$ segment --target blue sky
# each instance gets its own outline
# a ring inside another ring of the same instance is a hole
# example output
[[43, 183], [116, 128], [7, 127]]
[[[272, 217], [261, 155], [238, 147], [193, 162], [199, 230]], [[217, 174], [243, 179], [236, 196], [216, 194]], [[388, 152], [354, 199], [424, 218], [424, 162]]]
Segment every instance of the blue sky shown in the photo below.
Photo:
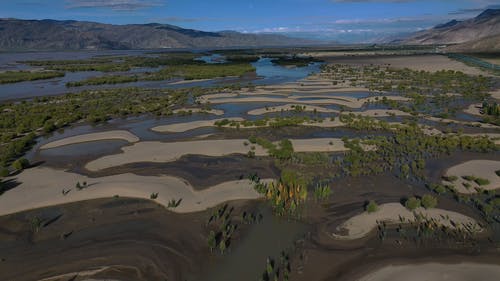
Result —
[[373, 38], [421, 30], [454, 19], [461, 19], [473, 17], [488, 7], [499, 7], [500, 0], [323, 0], [148, 0], [0, 0], [0, 17], [5, 18], [37, 19], [82, 20], [118, 24], [159, 22], [208, 31], [233, 30], [244, 32], [267, 32], [280, 33], [304, 37], [328, 39], [344, 41], [369, 41]]

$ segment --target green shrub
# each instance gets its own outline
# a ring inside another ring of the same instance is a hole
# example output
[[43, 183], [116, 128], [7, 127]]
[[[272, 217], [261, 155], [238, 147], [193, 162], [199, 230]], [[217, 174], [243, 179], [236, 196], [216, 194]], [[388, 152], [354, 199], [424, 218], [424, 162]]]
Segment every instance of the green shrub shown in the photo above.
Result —
[[405, 203], [405, 207], [410, 210], [414, 210], [419, 207], [421, 206], [421, 200], [415, 197], [410, 197], [412, 198], [407, 199]]
[[431, 195], [426, 194], [426, 195], [423, 196], [421, 200], [421, 203], [424, 208], [428, 209], [436, 207], [438, 202], [437, 198]]
[[473, 181], [477, 178], [476, 177], [468, 175], [469, 176], [462, 176], [463, 179], [469, 181]]
[[0, 176], [3, 177], [7, 177], [10, 173], [10, 171], [6, 168], [4, 168], [0, 170]]
[[325, 200], [329, 198], [331, 194], [331, 188], [327, 185], [322, 185], [318, 184], [315, 188], [314, 193], [315, 198], [319, 201], [321, 200]]
[[444, 176], [442, 177], [445, 181], [454, 182], [459, 178], [456, 176]]
[[486, 185], [490, 184], [490, 181], [487, 179], [479, 178], [475, 178], [474, 181], [475, 182], [480, 186]]
[[17, 170], [22, 170], [26, 168], [30, 165], [29, 161], [25, 158], [20, 158], [13, 162], [12, 167]]
[[372, 213], [377, 211], [379, 207], [378, 206], [376, 202], [372, 200], [366, 205], [365, 209], [368, 213]]

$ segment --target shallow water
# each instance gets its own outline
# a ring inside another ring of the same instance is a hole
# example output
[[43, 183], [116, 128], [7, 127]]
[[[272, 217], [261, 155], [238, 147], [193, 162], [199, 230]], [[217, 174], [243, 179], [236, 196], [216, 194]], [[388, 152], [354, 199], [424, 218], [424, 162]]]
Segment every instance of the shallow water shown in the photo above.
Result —
[[303, 67], [285, 67], [273, 64], [272, 62], [272, 58], [262, 58], [255, 62], [251, 64], [256, 68], [256, 75], [264, 78], [256, 81], [255, 80], [255, 84], [277, 84], [296, 81], [305, 78], [311, 74], [320, 71], [321, 63], [313, 63], [307, 66]]
[[[33, 81], [29, 81], [0, 85], [0, 101], [41, 96], [45, 96], [79, 92], [84, 90], [105, 89], [128, 87], [159, 88], [211, 87], [227, 83], [235, 83], [235, 79], [232, 77], [202, 81], [197, 81], [175, 84], [171, 84], [182, 79], [165, 80], [161, 81], [143, 81], [110, 85], [95, 85], [67, 88], [65, 83], [85, 80], [85, 79], [97, 76], [130, 73], [134, 74], [154, 71], [158, 68], [141, 67], [132, 69], [126, 72], [104, 73], [94, 71], [82, 72], [66, 72], [65, 77]], [[99, 56], [149, 55], [148, 51], [139, 51], [100, 51], [25, 53], [8, 53], [0, 54], [0, 69], [13, 70], [29, 69], [33, 67], [20, 63], [20, 61], [35, 60], [51, 60], [86, 59]], [[295, 81], [306, 77], [313, 72], [319, 71], [320, 64], [312, 64], [306, 67], [289, 68], [273, 65], [270, 58], [264, 58], [252, 64], [256, 67], [257, 76], [261, 76], [257, 80], [253, 79], [247, 82], [255, 82], [255, 84], [260, 84], [281, 83]], [[202, 60], [207, 60], [208, 63], [218, 63], [220, 58], [216, 53], [214, 55], [202, 57]]]
[[233, 281], [236, 279], [240, 281], [257, 281], [265, 269], [267, 257], [271, 257], [278, 258], [281, 251], [286, 250], [292, 247], [294, 242], [304, 236], [307, 230], [307, 225], [296, 221], [290, 221], [280, 218], [275, 217], [270, 209], [263, 203], [260, 208], [259, 212], [263, 214], [263, 222], [253, 225], [249, 231], [241, 241], [234, 241], [235, 245], [231, 246], [229, 253], [218, 259], [217, 263], [212, 264], [206, 273], [202, 274], [202, 278], [189, 280], [220, 281]]
[[41, 150], [39, 153], [40, 156], [44, 158], [49, 157], [70, 157], [93, 156], [97, 156], [106, 154], [110, 151], [119, 149], [123, 146], [128, 144], [128, 142], [123, 140], [100, 140], [96, 141], [67, 145], [63, 146], [54, 148]]
[[205, 55], [195, 59], [195, 60], [204, 61], [205, 63], [212, 64], [218, 64], [227, 62], [225, 58], [225, 56], [218, 54], [213, 54], [209, 55]]

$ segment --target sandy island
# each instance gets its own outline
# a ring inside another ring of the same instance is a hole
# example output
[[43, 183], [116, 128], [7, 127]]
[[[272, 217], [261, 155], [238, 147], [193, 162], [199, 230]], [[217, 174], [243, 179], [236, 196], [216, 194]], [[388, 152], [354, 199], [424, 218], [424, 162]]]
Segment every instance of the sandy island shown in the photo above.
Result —
[[423, 264], [397, 265], [389, 265], [368, 274], [357, 280], [360, 281], [398, 281], [402, 280], [409, 281], [420, 281], [424, 280], [441, 281], [479, 281], [496, 281], [500, 275], [500, 265], [490, 264], [465, 263], [455, 264], [425, 263]]
[[466, 64], [456, 60], [451, 59], [444, 55], [413, 55], [381, 56], [379, 52], [351, 52], [347, 53], [339, 52], [312, 52], [305, 55], [312, 55], [315, 57], [322, 57], [329, 63], [356, 65], [388, 65], [392, 67], [401, 69], [408, 68], [413, 70], [435, 72], [441, 70], [451, 70], [460, 71], [466, 74], [473, 75], [491, 76], [491, 74], [476, 67], [466, 65]]
[[115, 140], [113, 139], [123, 140], [127, 141], [131, 143], [138, 142], [139, 138], [133, 134], [128, 131], [122, 130], [115, 130], [113, 131], [109, 131], [79, 135], [74, 136], [61, 139], [56, 141], [50, 142], [46, 144], [41, 146], [40, 149], [48, 149], [68, 145], [86, 142], [98, 141], [103, 140]]
[[[266, 95], [272, 95], [273, 93], [266, 92], [265, 95], [261, 95], [254, 93], [226, 93], [206, 95], [199, 97], [198, 100], [201, 103], [221, 104], [224, 103], [247, 103], [249, 102], [276, 103], [311, 105], [322, 104], [335, 104], [345, 106], [351, 108], [361, 108], [366, 103], [371, 102], [375, 102], [385, 97], [389, 100], [403, 101], [407, 101], [408, 98], [400, 96], [381, 96], [362, 98], [357, 98], [346, 96], [335, 96], [329, 95], [313, 96], [309, 95], [299, 96], [298, 95], [277, 97], [267, 96]], [[313, 98], [309, 100], [299, 99], [301, 98]]]
[[286, 111], [294, 111], [296, 106], [303, 107], [302, 111], [308, 111], [308, 112], [312, 111], [324, 113], [339, 113], [339, 111], [323, 107], [317, 106], [308, 105], [292, 104], [287, 104], [285, 105], [268, 107], [260, 108], [248, 111], [247, 115], [262, 115], [268, 113]]
[[224, 115], [224, 111], [223, 110], [215, 109], [206, 110], [201, 108], [181, 108], [179, 109], [173, 110], [173, 113], [176, 114], [183, 112], [194, 113], [202, 113], [211, 114], [219, 116]]
[[450, 124], [454, 123], [463, 125], [479, 127], [483, 128], [498, 129], [500, 128], [500, 126], [488, 123], [484, 123], [475, 121], [463, 121], [445, 118], [441, 118], [432, 116], [426, 116], [425, 119], [436, 122], [446, 123]]
[[[475, 193], [477, 192], [476, 188], [481, 188], [487, 190], [492, 190], [500, 188], [500, 177], [495, 172], [500, 170], [500, 161], [486, 160], [471, 160], [452, 167], [445, 172], [445, 176], [449, 177], [452, 176], [457, 176], [456, 180], [452, 182], [448, 181], [443, 181], [443, 184], [454, 186], [458, 192], [468, 194]], [[488, 180], [490, 183], [486, 185], [479, 185], [472, 180], [468, 181], [462, 177], [472, 176]], [[470, 184], [469, 188], [465, 187]]]
[[207, 120], [203, 120], [181, 123], [177, 123], [159, 126], [151, 128], [152, 131], [164, 133], [165, 132], [184, 132], [186, 131], [204, 127], [210, 127], [217, 126], [214, 124], [218, 121], [221, 121], [226, 119], [230, 121], [244, 121], [244, 119], [239, 117], [234, 117], [236, 118], [226, 118]]
[[364, 237], [377, 227], [377, 222], [396, 223], [405, 223], [414, 222], [416, 218], [415, 214], [420, 214], [429, 219], [433, 219], [440, 224], [452, 228], [466, 228], [473, 229], [476, 231], [481, 231], [480, 227], [474, 219], [459, 213], [436, 208], [430, 209], [418, 208], [412, 212], [399, 203], [387, 203], [379, 206], [378, 210], [372, 213], [364, 212], [349, 219], [337, 227], [337, 231], [347, 230], [347, 235], [339, 235], [332, 232], [332, 237], [339, 239], [358, 239]]
[[[96, 171], [132, 163], [145, 162], [167, 162], [174, 161], [185, 155], [190, 155], [221, 156], [233, 154], [246, 154], [254, 147], [255, 156], [263, 156], [267, 155], [267, 151], [258, 145], [250, 144], [246, 139], [231, 139], [229, 140], [207, 140], [176, 142], [160, 142], [154, 141], [140, 142], [122, 148], [122, 153], [101, 157], [86, 164], [85, 168], [91, 171]], [[291, 140], [295, 152], [330, 151], [346, 151], [343, 143], [340, 139], [332, 138], [316, 138], [312, 139]]]
[[[227, 201], [241, 199], [254, 199], [259, 198], [259, 194], [254, 190], [252, 182], [245, 180], [225, 182], [197, 192], [189, 183], [179, 178], [170, 176], [139, 176], [131, 173], [95, 178], [91, 178], [77, 174], [49, 168], [38, 167], [36, 168], [28, 169], [16, 176], [8, 178], [22, 183], [15, 188], [5, 192], [0, 198], [0, 215], [4, 215], [31, 209], [85, 200], [100, 198], [107, 198], [115, 196], [150, 199], [151, 193], [158, 193], [158, 198], [153, 200], [164, 206], [168, 206], [169, 201], [173, 199], [178, 200], [182, 198], [180, 205], [175, 208], [171, 208], [172, 211], [181, 213], [201, 211]], [[80, 191], [74, 186], [78, 182], [82, 183], [86, 181], [89, 185]], [[63, 191], [69, 192], [64, 196]]]
[[476, 116], [482, 116], [480, 109], [482, 108], [482, 104], [478, 103], [479, 104], [471, 104], [468, 108], [464, 110], [465, 113]]

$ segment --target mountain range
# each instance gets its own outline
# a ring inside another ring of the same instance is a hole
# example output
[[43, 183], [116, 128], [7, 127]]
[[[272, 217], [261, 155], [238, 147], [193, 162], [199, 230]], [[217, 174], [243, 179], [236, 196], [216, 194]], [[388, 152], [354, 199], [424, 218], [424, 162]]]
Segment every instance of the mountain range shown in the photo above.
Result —
[[[231, 31], [209, 32], [183, 28], [171, 25], [158, 23], [117, 25], [78, 21], [0, 19], [0, 51], [29, 50], [71, 50], [116, 49], [156, 49], [167, 48], [180, 49], [184, 48], [197, 49], [229, 48], [244, 47], [268, 47], [303, 46], [333, 43], [304, 38], [298, 38], [275, 34], [250, 34]], [[448, 51], [473, 52], [500, 52], [500, 9], [487, 9], [475, 18], [460, 21], [454, 20], [436, 26], [430, 29], [417, 32], [412, 34], [387, 36], [378, 40], [377, 43], [392, 43], [412, 45], [431, 45], [438, 44], [453, 45], [448, 47]]]
[[142, 24], [117, 25], [78, 21], [36, 20], [0, 19], [0, 50], [6, 51], [11, 50], [80, 50], [103, 49], [150, 49], [173, 48], [200, 48], [256, 47], [277, 46], [293, 46], [317, 44], [317, 41], [287, 37], [282, 35], [266, 34], [247, 34], [229, 31], [217, 32], [207, 32], [183, 28], [171, 25], [154, 23]]

